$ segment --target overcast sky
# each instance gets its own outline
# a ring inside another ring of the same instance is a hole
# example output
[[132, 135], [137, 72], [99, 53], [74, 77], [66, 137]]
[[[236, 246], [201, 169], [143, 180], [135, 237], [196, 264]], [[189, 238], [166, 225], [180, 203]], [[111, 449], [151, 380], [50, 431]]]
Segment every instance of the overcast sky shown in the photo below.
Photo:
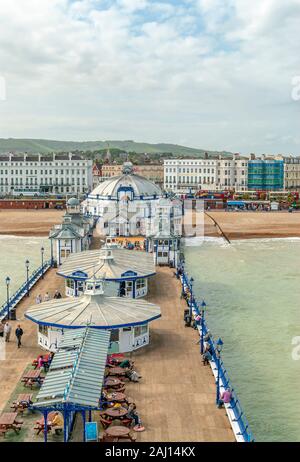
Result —
[[[0, 137], [18, 137], [81, 140], [132, 139], [137, 141], [178, 143], [194, 147], [242, 152], [300, 154], [300, 98], [292, 98], [292, 79], [300, 75], [300, 0], [29, 0], [0, 0], [1, 23], [0, 34], [0, 121]], [[3, 78], [6, 86], [6, 99], [3, 98]]]

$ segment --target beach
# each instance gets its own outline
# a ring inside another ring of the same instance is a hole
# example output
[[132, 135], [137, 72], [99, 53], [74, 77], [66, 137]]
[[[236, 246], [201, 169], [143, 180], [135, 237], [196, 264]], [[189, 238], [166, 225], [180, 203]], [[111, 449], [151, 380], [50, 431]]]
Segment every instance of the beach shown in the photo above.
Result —
[[296, 212], [291, 213], [285, 212], [236, 212], [214, 211], [208, 211], [204, 221], [204, 231], [206, 236], [213, 237], [222, 236], [213, 222], [212, 217], [218, 224], [229, 239], [268, 238], [300, 237], [300, 213]]
[[65, 212], [64, 210], [52, 210], [54, 209], [36, 210], [11, 209], [7, 210], [3, 208], [0, 212], [0, 235], [30, 236], [48, 236], [51, 227], [55, 224], [61, 224], [62, 217]]
[[[206, 236], [211, 237], [216, 237], [222, 235], [214, 223], [212, 218], [216, 221], [229, 239], [265, 238], [300, 237], [300, 213], [296, 212], [291, 213], [285, 212], [236, 212], [214, 211], [208, 211], [204, 219], [204, 231]], [[0, 235], [33, 236], [47, 236], [51, 227], [55, 224], [60, 224], [65, 211], [63, 210], [0, 210]]]

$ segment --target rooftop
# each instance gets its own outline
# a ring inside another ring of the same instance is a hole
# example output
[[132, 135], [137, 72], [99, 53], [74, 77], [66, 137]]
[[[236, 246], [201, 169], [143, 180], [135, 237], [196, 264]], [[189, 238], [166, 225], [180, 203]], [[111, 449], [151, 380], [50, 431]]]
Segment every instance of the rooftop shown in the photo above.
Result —
[[[85, 273], [87, 278], [95, 277], [96, 279], [100, 279], [104, 278], [109, 280], [120, 279], [125, 279], [131, 276], [134, 272], [137, 277], [143, 277], [155, 274], [155, 267], [152, 254], [119, 248], [110, 249], [106, 247], [98, 250], [90, 250], [70, 255], [60, 268], [58, 274], [67, 277], [74, 277], [78, 271]], [[127, 271], [131, 273], [130, 275], [126, 276]]]
[[135, 326], [145, 324], [161, 316], [161, 309], [156, 305], [140, 299], [133, 299], [122, 297], [109, 297], [101, 293], [86, 293], [80, 297], [68, 297], [63, 299], [53, 300], [36, 305], [34, 305], [26, 312], [25, 317], [38, 324], [64, 328], [78, 328], [90, 325], [90, 327], [101, 329], [111, 329], [130, 326]]

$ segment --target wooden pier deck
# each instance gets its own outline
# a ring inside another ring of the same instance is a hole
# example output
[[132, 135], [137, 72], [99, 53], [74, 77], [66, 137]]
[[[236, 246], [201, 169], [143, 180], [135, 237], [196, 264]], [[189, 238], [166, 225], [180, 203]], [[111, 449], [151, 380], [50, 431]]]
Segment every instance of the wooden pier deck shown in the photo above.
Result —
[[[30, 296], [23, 299], [18, 305], [16, 311], [17, 317], [17, 321], [9, 321], [12, 327], [10, 342], [6, 344], [6, 360], [0, 362], [0, 386], [1, 390], [0, 397], [0, 414], [11, 394], [20, 380], [23, 372], [27, 365], [36, 357], [44, 351], [37, 345], [37, 325], [23, 317], [30, 305], [33, 305], [38, 294], [46, 295], [47, 290], [52, 298], [56, 289], [60, 290], [61, 294], [64, 294], [64, 279], [56, 275], [57, 269], [50, 269], [46, 274], [44, 279], [40, 279], [30, 292]], [[20, 324], [24, 331], [22, 342], [23, 346], [19, 349], [17, 347], [15, 332], [17, 324]]]
[[196, 343], [199, 337], [194, 329], [184, 327], [183, 312], [186, 307], [186, 303], [180, 299], [180, 283], [173, 275], [173, 271], [168, 268], [157, 268], [157, 275], [151, 279], [148, 300], [161, 306], [162, 317], [151, 324], [151, 344], [147, 347], [133, 353], [132, 357], [142, 378], [139, 384], [130, 384], [130, 393], [134, 398], [146, 431], [139, 435], [139, 441], [196, 442], [225, 442], [236, 441], [224, 409], [218, 409], [215, 404], [215, 383], [210, 367], [202, 365], [199, 347]]
[[[180, 284], [169, 268], [157, 268], [157, 275], [151, 279], [148, 300], [160, 304], [163, 317], [151, 324], [151, 345], [132, 354], [137, 369], [143, 377], [140, 383], [136, 384], [129, 383], [127, 387], [128, 394], [134, 398], [143, 423], [146, 428], [145, 432], [138, 434], [138, 441], [174, 442], [213, 441], [235, 441], [234, 436], [224, 410], [215, 407], [215, 383], [210, 368], [202, 365], [197, 342], [198, 336], [195, 330], [184, 327], [183, 314], [185, 303], [180, 297]], [[32, 290], [30, 296], [22, 301], [17, 308], [18, 321], [10, 321], [12, 328], [11, 342], [7, 346], [7, 360], [0, 363], [0, 414], [4, 407], [28, 363], [42, 351], [37, 344], [37, 325], [24, 319], [24, 312], [35, 302], [35, 298], [40, 292], [43, 296], [47, 290], [52, 297], [56, 288], [64, 294], [64, 280], [56, 275], [56, 269], [50, 269], [44, 280], [40, 280]], [[14, 333], [15, 327], [19, 322], [24, 330], [22, 349], [17, 349]]]

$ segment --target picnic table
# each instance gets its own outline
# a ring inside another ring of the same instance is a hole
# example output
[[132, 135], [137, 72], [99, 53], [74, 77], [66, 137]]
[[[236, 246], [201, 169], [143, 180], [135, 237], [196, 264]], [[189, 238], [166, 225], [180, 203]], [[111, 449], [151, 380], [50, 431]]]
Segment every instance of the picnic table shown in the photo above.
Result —
[[119, 392], [112, 392], [107, 394], [107, 400], [110, 401], [122, 403], [126, 401], [127, 401], [125, 393]]
[[32, 401], [32, 394], [19, 394], [16, 399], [13, 403], [11, 407], [16, 412], [20, 412], [21, 414], [23, 413], [25, 409], [27, 409]]
[[103, 440], [106, 441], [111, 440], [116, 442], [120, 440], [121, 439], [129, 439], [129, 440], [134, 442], [136, 439], [132, 436], [130, 428], [129, 428], [122, 426], [109, 426], [105, 431]]
[[37, 369], [39, 370], [31, 370], [25, 373], [21, 381], [24, 383], [24, 386], [30, 386], [31, 390], [32, 388], [32, 386], [37, 383], [40, 385], [44, 379], [45, 378], [41, 376], [41, 370]]
[[117, 366], [118, 367], [113, 367], [108, 369], [108, 375], [111, 376], [119, 376], [117, 375], [124, 376], [125, 374], [125, 369], [121, 367]]
[[127, 414], [128, 410], [122, 407], [118, 408], [109, 408], [104, 411], [104, 414], [108, 416], [112, 419], [118, 419], [123, 417]]
[[4, 436], [8, 430], [13, 429], [17, 434], [19, 430], [20, 432], [23, 422], [19, 421], [17, 421], [17, 416], [18, 416], [17, 412], [13, 412], [9, 413], [3, 413], [0, 417], [0, 434]]
[[[49, 433], [53, 427], [57, 430], [62, 430], [62, 429], [56, 426], [54, 427], [51, 423], [54, 417], [55, 413], [55, 411], [53, 411], [49, 413], [47, 417], [47, 433]], [[38, 435], [42, 432], [44, 432], [45, 426], [44, 416], [42, 418], [37, 421], [36, 421], [34, 429], [37, 430], [37, 435]]]
[[109, 377], [105, 380], [104, 387], [107, 388], [112, 388], [119, 387], [124, 384], [123, 383], [122, 381], [116, 378], [113, 378]]
[[[37, 358], [33, 360], [32, 365], [35, 369], [37, 368], [38, 364], [38, 358]], [[49, 360], [49, 354], [47, 354], [43, 356], [43, 362], [48, 362]]]

